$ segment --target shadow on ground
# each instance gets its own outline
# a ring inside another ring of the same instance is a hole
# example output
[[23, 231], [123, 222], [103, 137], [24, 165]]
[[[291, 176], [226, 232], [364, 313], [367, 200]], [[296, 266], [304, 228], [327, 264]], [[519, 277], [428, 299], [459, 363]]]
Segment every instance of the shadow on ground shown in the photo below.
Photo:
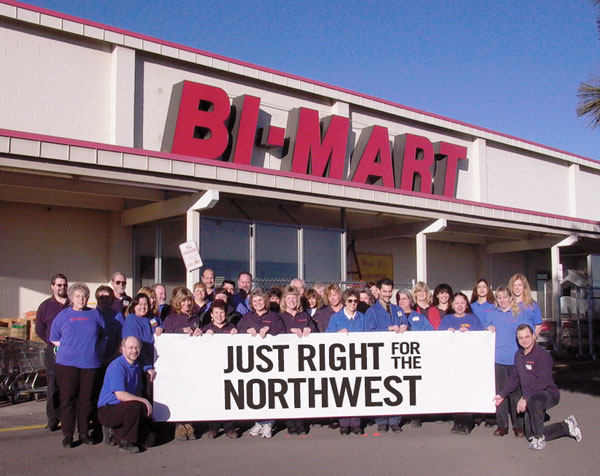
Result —
[[558, 387], [562, 390], [587, 394], [595, 396], [600, 396], [600, 361], [577, 362], [571, 361], [560, 361], [555, 363], [554, 369], [554, 379]]

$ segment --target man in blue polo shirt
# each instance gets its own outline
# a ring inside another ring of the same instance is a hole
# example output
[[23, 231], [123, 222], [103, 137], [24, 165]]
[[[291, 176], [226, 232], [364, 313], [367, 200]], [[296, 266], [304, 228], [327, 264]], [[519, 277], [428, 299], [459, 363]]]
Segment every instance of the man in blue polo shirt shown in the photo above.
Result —
[[110, 428], [115, 442], [119, 441], [119, 450], [132, 454], [139, 452], [139, 442], [149, 435], [150, 418], [152, 414], [152, 404], [146, 399], [141, 397], [142, 368], [137, 362], [141, 348], [141, 341], [132, 335], [123, 339], [121, 346], [121, 355], [108, 365], [98, 403], [98, 417], [103, 426]]
[[[393, 294], [393, 281], [387, 278], [382, 278], [377, 283], [377, 287], [379, 295], [377, 302], [370, 307], [366, 312], [365, 317], [366, 319], [365, 330], [371, 332], [393, 332], [400, 333], [408, 330], [408, 320], [402, 309], [398, 306], [391, 303], [391, 299]], [[378, 432], [387, 432], [390, 426], [393, 432], [398, 433], [402, 431], [400, 423], [401, 421], [401, 416], [382, 416], [375, 419], [377, 426]]]

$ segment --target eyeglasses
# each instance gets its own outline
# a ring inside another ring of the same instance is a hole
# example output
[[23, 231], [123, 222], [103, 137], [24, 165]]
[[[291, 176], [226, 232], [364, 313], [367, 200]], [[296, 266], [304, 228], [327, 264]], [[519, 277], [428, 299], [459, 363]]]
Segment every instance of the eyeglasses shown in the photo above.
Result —
[[356, 299], [348, 299], [347, 298], [346, 303], [356, 303], [359, 301]]
[[123, 285], [126, 284], [126, 281], [115, 281], [115, 284], [119, 285]]

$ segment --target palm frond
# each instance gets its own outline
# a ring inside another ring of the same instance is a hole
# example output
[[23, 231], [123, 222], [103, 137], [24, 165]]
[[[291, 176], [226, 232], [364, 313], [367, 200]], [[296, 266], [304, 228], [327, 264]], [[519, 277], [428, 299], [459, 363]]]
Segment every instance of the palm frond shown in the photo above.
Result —
[[581, 83], [578, 89], [577, 97], [580, 99], [575, 113], [580, 117], [585, 116], [589, 117], [589, 125], [594, 129], [600, 125], [600, 77], [593, 77], [587, 82]]

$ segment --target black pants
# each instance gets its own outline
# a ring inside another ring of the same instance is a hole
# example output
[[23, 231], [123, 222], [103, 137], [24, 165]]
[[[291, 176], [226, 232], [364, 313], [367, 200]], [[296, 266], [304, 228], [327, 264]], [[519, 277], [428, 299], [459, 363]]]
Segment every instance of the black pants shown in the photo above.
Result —
[[525, 424], [525, 432], [527, 437], [531, 437], [540, 438], [542, 435], [548, 441], [569, 435], [568, 425], [564, 422], [556, 423], [544, 426], [544, 416], [546, 410], [553, 407], [558, 404], [558, 400], [553, 395], [546, 391], [542, 391], [531, 395], [526, 401]]
[[[503, 401], [496, 409], [496, 418], [498, 427], [509, 428], [509, 415], [512, 422], [513, 429], [522, 429], [524, 425], [523, 416], [517, 413], [517, 405], [518, 401], [521, 397], [521, 392], [519, 387], [506, 398]], [[496, 393], [498, 394], [504, 386], [509, 377], [510, 373], [514, 371], [514, 366], [510, 365], [506, 365], [495, 363], [495, 375]]]
[[98, 369], [84, 369], [56, 364], [56, 373], [58, 385], [60, 391], [61, 409], [61, 426], [64, 437], [73, 437], [76, 419], [78, 431], [80, 436], [88, 436], [90, 425], [90, 420], [95, 417], [99, 391], [98, 378]]
[[47, 395], [46, 408], [47, 420], [49, 424], [57, 424], [60, 420], [60, 396], [56, 378], [56, 370], [55, 355], [54, 351], [55, 347], [53, 344], [48, 344], [44, 356], [44, 363], [46, 371], [47, 383]]
[[117, 442], [127, 442], [135, 444], [142, 442], [148, 436], [151, 425], [151, 421], [147, 416], [147, 409], [144, 403], [137, 401], [127, 401], [112, 405], [106, 405], [98, 409], [98, 417], [101, 424], [113, 429], [113, 436]]

